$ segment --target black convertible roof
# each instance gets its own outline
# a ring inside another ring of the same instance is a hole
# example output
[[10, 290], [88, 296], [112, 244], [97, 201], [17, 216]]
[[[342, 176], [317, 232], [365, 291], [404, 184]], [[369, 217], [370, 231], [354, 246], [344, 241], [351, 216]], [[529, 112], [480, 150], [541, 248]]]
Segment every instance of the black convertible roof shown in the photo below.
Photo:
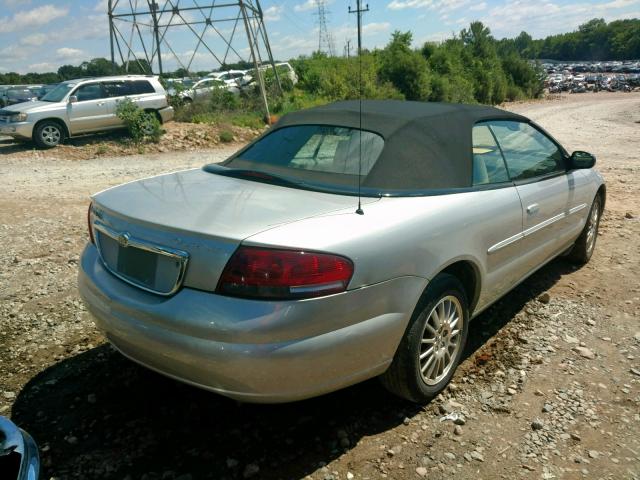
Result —
[[[385, 144], [378, 160], [369, 173], [362, 181], [362, 186], [380, 190], [435, 189], [462, 188], [470, 187], [472, 183], [472, 127], [477, 122], [491, 119], [529, 121], [525, 117], [489, 106], [386, 100], [362, 100], [362, 129], [376, 133], [384, 138]], [[356, 100], [339, 102], [287, 114], [274, 126], [274, 130], [294, 125], [330, 125], [359, 128], [360, 102]]]

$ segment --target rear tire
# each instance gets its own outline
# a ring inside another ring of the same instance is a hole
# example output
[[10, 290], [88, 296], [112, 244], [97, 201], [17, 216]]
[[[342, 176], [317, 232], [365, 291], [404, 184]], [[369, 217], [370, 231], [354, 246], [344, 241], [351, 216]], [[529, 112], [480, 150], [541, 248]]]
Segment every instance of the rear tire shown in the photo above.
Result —
[[589, 262], [594, 250], [598, 234], [599, 224], [602, 212], [602, 197], [598, 193], [592, 204], [587, 221], [583, 230], [574, 245], [568, 256], [570, 261], [579, 265], [583, 265]]
[[154, 123], [158, 118], [157, 112], [153, 111], [145, 111], [145, 120], [142, 126], [142, 133], [146, 136], [150, 136], [154, 134], [155, 128]]
[[38, 148], [45, 149], [53, 148], [60, 144], [65, 139], [65, 131], [63, 127], [59, 122], [51, 120], [46, 120], [37, 124], [33, 134], [33, 140]]
[[448, 274], [439, 274], [431, 282], [415, 310], [389, 369], [380, 378], [382, 384], [391, 392], [410, 401], [418, 403], [426, 403], [443, 390], [451, 379], [460, 361], [467, 341], [469, 316], [468, 303], [463, 285], [455, 276]]

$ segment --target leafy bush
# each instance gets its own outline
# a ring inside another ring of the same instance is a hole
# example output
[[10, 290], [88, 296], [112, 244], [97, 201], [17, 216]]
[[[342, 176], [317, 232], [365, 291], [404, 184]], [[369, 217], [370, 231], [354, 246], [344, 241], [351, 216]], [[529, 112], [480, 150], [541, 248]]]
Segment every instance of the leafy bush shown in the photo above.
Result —
[[407, 100], [428, 100], [431, 89], [428, 65], [424, 57], [418, 52], [411, 48], [412, 36], [411, 32], [404, 32], [394, 31], [391, 41], [380, 54], [381, 61], [380, 74], [381, 79], [388, 81], [402, 93]]
[[234, 133], [228, 130], [224, 130], [220, 132], [219, 137], [220, 141], [224, 143], [228, 143], [233, 141], [234, 139]]
[[147, 140], [158, 142], [163, 133], [159, 121], [154, 112], [147, 112], [135, 105], [130, 99], [126, 98], [118, 104], [116, 110], [117, 117], [123, 121], [132, 139], [137, 143]]

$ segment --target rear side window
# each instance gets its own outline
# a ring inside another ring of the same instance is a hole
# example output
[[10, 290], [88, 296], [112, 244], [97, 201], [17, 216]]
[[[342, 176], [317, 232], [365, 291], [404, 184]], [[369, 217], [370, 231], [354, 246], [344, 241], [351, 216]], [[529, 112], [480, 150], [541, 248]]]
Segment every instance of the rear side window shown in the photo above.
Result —
[[[347, 175], [367, 175], [377, 160], [384, 145], [383, 138], [374, 133], [345, 127], [314, 125], [306, 125], [281, 128], [264, 137], [226, 165], [233, 168], [235, 160], [246, 160], [260, 165], [261, 170], [268, 171], [268, 167], [285, 168], [292, 171], [307, 171]], [[360, 144], [362, 149], [362, 161], [359, 171]]]
[[149, 81], [143, 80], [136, 80], [131, 83], [132, 94], [139, 94], [156, 93], [154, 88]]
[[478, 124], [473, 127], [472, 133], [473, 151], [473, 185], [493, 184], [507, 182], [509, 181], [509, 177], [501, 151], [492, 133], [487, 124]]
[[541, 132], [529, 124], [515, 121], [490, 121], [491, 129], [495, 135], [504, 155], [509, 172], [512, 180], [524, 180], [557, 172], [564, 171], [563, 155], [560, 149], [554, 142]]
[[131, 95], [131, 90], [130, 86], [131, 82], [117, 81], [112, 82], [105, 82], [103, 85], [106, 93], [108, 97], [120, 97], [124, 96]]

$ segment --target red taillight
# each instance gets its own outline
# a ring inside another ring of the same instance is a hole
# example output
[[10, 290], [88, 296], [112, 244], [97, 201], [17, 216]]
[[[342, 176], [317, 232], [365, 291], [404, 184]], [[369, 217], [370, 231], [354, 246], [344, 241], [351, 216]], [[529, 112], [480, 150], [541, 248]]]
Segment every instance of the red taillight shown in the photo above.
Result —
[[92, 225], [92, 203], [90, 203], [89, 206], [87, 213], [87, 218], [88, 230], [90, 241], [93, 245], [95, 242]]
[[316, 297], [345, 291], [353, 273], [353, 263], [347, 258], [330, 254], [290, 250], [267, 249], [254, 247], [240, 247], [229, 260], [222, 274], [217, 287], [217, 292], [222, 294], [245, 297], [277, 299], [291, 299]]

